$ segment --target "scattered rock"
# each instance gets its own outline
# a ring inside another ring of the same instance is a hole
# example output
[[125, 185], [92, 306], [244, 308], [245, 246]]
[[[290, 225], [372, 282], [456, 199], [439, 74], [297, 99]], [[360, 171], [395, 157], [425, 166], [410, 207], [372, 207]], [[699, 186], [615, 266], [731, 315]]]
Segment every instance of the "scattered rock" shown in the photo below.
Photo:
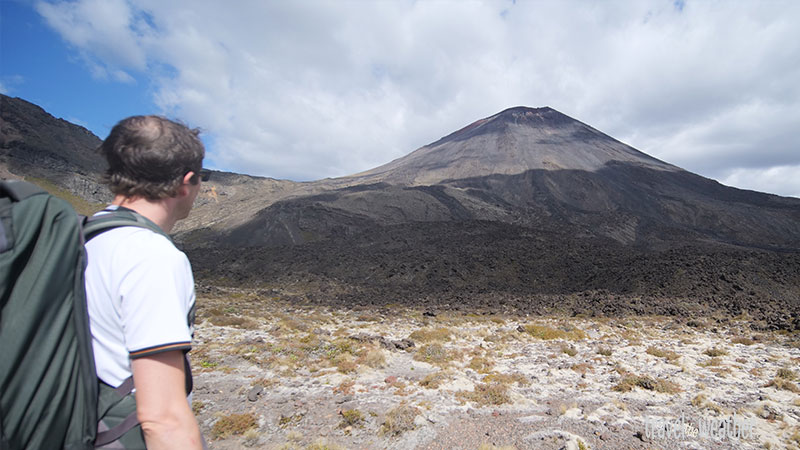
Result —
[[248, 391], [247, 398], [250, 402], [254, 402], [258, 400], [258, 396], [262, 394], [264, 389], [261, 385], [258, 385], [253, 387]]

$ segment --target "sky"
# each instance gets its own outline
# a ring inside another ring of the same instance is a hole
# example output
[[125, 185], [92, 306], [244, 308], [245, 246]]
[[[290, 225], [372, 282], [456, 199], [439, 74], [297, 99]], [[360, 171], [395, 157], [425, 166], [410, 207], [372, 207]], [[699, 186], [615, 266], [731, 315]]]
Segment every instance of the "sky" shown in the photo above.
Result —
[[209, 168], [298, 181], [344, 176], [385, 164], [481, 118], [514, 106], [549, 106], [657, 158], [731, 186], [800, 198], [800, 1], [688, 0], [587, 1], [303, 0], [169, 0], [0, 0], [0, 92], [36, 103], [55, 116], [86, 127], [102, 139], [119, 119], [135, 114], [163, 114], [202, 129]]

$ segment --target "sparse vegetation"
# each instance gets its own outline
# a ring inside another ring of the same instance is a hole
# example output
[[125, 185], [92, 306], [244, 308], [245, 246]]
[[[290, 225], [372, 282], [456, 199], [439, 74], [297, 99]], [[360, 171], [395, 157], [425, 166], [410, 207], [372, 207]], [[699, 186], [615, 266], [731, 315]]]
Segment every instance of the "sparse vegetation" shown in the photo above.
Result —
[[454, 350], [449, 350], [439, 343], [432, 343], [421, 346], [413, 356], [415, 360], [426, 362], [432, 364], [442, 365], [458, 358], [459, 357]]
[[364, 416], [362, 412], [357, 409], [343, 409], [340, 413], [342, 420], [339, 426], [340, 428], [344, 428], [350, 426], [363, 426], [364, 420]]
[[613, 352], [611, 348], [606, 346], [602, 346], [597, 349], [597, 353], [604, 356], [611, 356]]
[[449, 328], [443, 327], [438, 328], [425, 328], [414, 331], [408, 338], [416, 342], [449, 342], [453, 333]]
[[673, 394], [681, 391], [680, 387], [677, 384], [667, 380], [658, 379], [654, 379], [648, 376], [643, 376], [627, 375], [619, 383], [612, 388], [612, 390], [620, 392], [628, 392], [636, 387], [657, 392]]
[[707, 356], [714, 357], [718, 357], [727, 355], [728, 353], [726, 350], [715, 347], [711, 347], [713, 348], [708, 349], [704, 352]]
[[484, 377], [482, 381], [488, 384], [496, 384], [496, 383], [509, 385], [516, 382], [519, 386], [529, 386], [531, 383], [531, 381], [521, 373], [517, 372], [510, 374], [500, 373], [496, 372], [492, 372]]
[[735, 337], [737, 338], [733, 338], [731, 342], [735, 344], [741, 344], [747, 346], [753, 345], [756, 341], [750, 338], [744, 337]]
[[450, 380], [450, 376], [446, 372], [442, 371], [438, 371], [429, 374], [425, 376], [421, 381], [420, 379], [419, 385], [425, 388], [430, 389], [438, 389], [440, 385]]
[[387, 412], [383, 423], [379, 432], [383, 435], [395, 436], [415, 428], [414, 420], [420, 413], [418, 408], [406, 404], [402, 404]]
[[85, 200], [81, 197], [71, 193], [67, 190], [63, 189], [46, 179], [27, 176], [24, 180], [35, 184], [49, 193], [69, 203], [77, 213], [86, 216], [91, 216], [98, 211], [102, 210], [106, 204], [98, 203], [92, 203]]
[[657, 357], [666, 359], [666, 360], [671, 362], [676, 360], [681, 356], [676, 353], [672, 351], [667, 350], [658, 348], [654, 346], [647, 347], [646, 353]]
[[717, 405], [707, 398], [705, 394], [700, 393], [694, 397], [691, 401], [691, 405], [699, 409], [706, 409], [721, 413], [722, 409]]
[[475, 403], [482, 406], [493, 405], [500, 405], [512, 402], [508, 394], [509, 384], [495, 382], [487, 384], [480, 383], [476, 384], [473, 391], [460, 391], [456, 393], [456, 398], [462, 401], [467, 401]]
[[220, 417], [213, 426], [211, 432], [212, 436], [216, 439], [223, 439], [233, 435], [241, 435], [248, 431], [248, 430], [256, 428], [258, 426], [256, 417], [250, 413], [246, 413], [242, 414], [232, 414]]
[[562, 345], [560, 349], [562, 353], [566, 354], [573, 357], [577, 355], [578, 351], [576, 350], [574, 346], [568, 345]]
[[797, 374], [792, 370], [788, 368], [781, 368], [777, 370], [776, 376], [777, 378], [781, 378], [790, 381], [795, 381], [797, 377]]
[[468, 364], [467, 367], [474, 370], [479, 373], [486, 373], [490, 372], [494, 365], [492, 361], [491, 361], [486, 358], [477, 356], [472, 358]]
[[704, 367], [721, 366], [722, 362], [721, 358], [717, 357], [712, 357], [705, 361], [698, 363], [699, 366]]
[[523, 326], [524, 331], [537, 339], [548, 340], [558, 339], [573, 340], [579, 340], [586, 339], [586, 334], [581, 330], [570, 325], [566, 325], [558, 328], [554, 328], [546, 325], [538, 324], [528, 324]]
[[784, 390], [800, 394], [800, 388], [794, 383], [785, 378], [776, 377], [764, 386], [766, 387], [773, 387], [779, 390]]

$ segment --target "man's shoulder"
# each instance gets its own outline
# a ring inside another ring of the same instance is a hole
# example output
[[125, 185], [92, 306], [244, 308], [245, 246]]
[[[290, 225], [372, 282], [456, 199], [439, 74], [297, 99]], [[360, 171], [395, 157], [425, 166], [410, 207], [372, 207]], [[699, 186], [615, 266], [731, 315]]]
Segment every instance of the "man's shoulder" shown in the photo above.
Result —
[[146, 228], [131, 226], [123, 226], [108, 230], [91, 239], [86, 245], [89, 255], [102, 253], [115, 257], [145, 258], [159, 260], [181, 260], [186, 259], [185, 254], [175, 247], [171, 241], [162, 235]]

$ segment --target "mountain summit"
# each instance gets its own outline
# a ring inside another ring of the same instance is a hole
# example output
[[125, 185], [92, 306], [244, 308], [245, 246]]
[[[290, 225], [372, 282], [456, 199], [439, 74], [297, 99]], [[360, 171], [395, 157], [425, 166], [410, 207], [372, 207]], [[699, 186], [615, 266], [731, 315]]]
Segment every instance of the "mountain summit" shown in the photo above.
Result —
[[548, 107], [536, 108], [514, 107], [475, 122], [435, 142], [382, 166], [353, 176], [361, 182], [381, 182], [404, 185], [429, 185], [451, 180], [493, 175], [515, 175], [531, 170], [573, 170], [596, 171], [610, 162], [624, 162], [656, 170], [675, 171], [680, 169], [649, 156], [581, 122]]

